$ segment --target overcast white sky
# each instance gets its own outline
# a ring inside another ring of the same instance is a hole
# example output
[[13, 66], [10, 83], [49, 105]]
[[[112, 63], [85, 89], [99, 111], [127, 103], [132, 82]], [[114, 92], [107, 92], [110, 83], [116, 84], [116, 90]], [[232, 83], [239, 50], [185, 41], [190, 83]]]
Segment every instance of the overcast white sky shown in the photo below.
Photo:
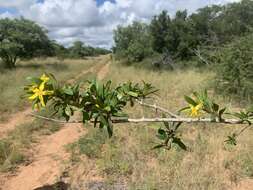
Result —
[[178, 10], [182, 10], [187, 9], [189, 13], [194, 11], [201, 7], [212, 4], [223, 4], [240, 0], [0, 0], [0, 18], [8, 17], [12, 18], [21, 16], [33, 20], [48, 29], [50, 38], [56, 40], [60, 43], [67, 46], [76, 40], [80, 40], [90, 45], [110, 48], [113, 42], [112, 38], [113, 30], [119, 24], [127, 25], [135, 20], [139, 20], [149, 22], [153, 15], [157, 14], [163, 10], [167, 10], [171, 16]]

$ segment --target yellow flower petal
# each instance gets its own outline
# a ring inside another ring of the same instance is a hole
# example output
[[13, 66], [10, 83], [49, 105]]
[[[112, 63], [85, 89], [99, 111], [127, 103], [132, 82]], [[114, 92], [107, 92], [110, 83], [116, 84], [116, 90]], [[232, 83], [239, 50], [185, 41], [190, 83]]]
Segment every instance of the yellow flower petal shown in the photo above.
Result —
[[37, 98], [38, 96], [38, 94], [34, 94], [27, 99], [32, 100], [33, 100]]
[[203, 105], [204, 104], [200, 103], [199, 104], [195, 106], [191, 105], [190, 106], [190, 116], [194, 117], [198, 117], [201, 113], [201, 108], [202, 110]]
[[46, 83], [47, 82], [51, 79], [44, 74], [39, 78], [42, 80], [42, 81]]
[[39, 87], [39, 90], [42, 91], [44, 90], [45, 86], [45, 82], [42, 82]]
[[54, 94], [54, 91], [43, 91], [43, 95], [49, 95], [49, 96]]
[[45, 104], [44, 99], [42, 95], [40, 95], [39, 98], [40, 102], [43, 108], [44, 106], [45, 108]]
[[29, 91], [33, 91], [32, 92], [37, 88], [39, 87], [36, 85], [34, 85], [30, 87], [29, 90]]

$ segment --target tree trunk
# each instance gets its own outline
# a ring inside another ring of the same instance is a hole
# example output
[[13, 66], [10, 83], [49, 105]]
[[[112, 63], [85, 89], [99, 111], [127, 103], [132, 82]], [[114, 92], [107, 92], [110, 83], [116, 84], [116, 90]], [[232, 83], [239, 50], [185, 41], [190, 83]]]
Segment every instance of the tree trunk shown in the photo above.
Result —
[[8, 69], [14, 69], [16, 67], [16, 63], [17, 57], [16, 56], [12, 57], [11, 56], [7, 56], [3, 58], [2, 57], [3, 64], [4, 62], [4, 67]]

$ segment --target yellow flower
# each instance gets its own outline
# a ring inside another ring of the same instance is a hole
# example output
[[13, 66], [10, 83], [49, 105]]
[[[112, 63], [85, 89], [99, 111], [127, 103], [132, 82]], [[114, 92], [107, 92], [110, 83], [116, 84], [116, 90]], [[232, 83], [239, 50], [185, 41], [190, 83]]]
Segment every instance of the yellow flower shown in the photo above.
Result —
[[39, 87], [36, 85], [32, 85], [34, 86], [29, 87], [29, 91], [33, 92], [33, 90], [34, 90]]
[[45, 83], [49, 81], [50, 79], [47, 75], [43, 74], [40, 78], [40, 80], [41, 80]]
[[194, 117], [198, 117], [201, 113], [200, 114], [202, 107], [203, 109], [203, 105], [204, 104], [200, 103], [199, 104], [195, 106], [191, 105], [190, 106], [190, 116]]
[[34, 94], [28, 98], [30, 99], [28, 100], [33, 100], [37, 98], [39, 98], [40, 102], [43, 107], [45, 107], [44, 97], [43, 96], [49, 95], [53, 95], [54, 91], [50, 91], [44, 90], [45, 86], [45, 82], [42, 82], [39, 87], [35, 87], [32, 91]]

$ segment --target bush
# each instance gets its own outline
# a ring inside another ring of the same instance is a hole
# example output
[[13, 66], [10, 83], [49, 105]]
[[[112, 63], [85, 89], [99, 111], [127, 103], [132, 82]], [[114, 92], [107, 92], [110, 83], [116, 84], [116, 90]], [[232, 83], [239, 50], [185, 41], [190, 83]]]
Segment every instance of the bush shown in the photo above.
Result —
[[145, 57], [147, 57], [152, 54], [152, 50], [150, 36], [147, 25], [139, 22], [134, 22], [133, 24], [125, 27], [121, 26], [118, 27], [114, 32], [114, 39], [115, 43], [114, 52], [116, 56], [116, 58], [125, 58], [130, 62], [138, 62], [142, 61]]
[[253, 41], [253, 35], [249, 35], [244, 37], [243, 37], [236, 40], [232, 43], [225, 46], [220, 53], [218, 60], [217, 73], [217, 89], [222, 92], [226, 94], [231, 95], [229, 94], [235, 95], [241, 98], [245, 98], [250, 101], [252, 101], [253, 89], [253, 45], [252, 47]]

